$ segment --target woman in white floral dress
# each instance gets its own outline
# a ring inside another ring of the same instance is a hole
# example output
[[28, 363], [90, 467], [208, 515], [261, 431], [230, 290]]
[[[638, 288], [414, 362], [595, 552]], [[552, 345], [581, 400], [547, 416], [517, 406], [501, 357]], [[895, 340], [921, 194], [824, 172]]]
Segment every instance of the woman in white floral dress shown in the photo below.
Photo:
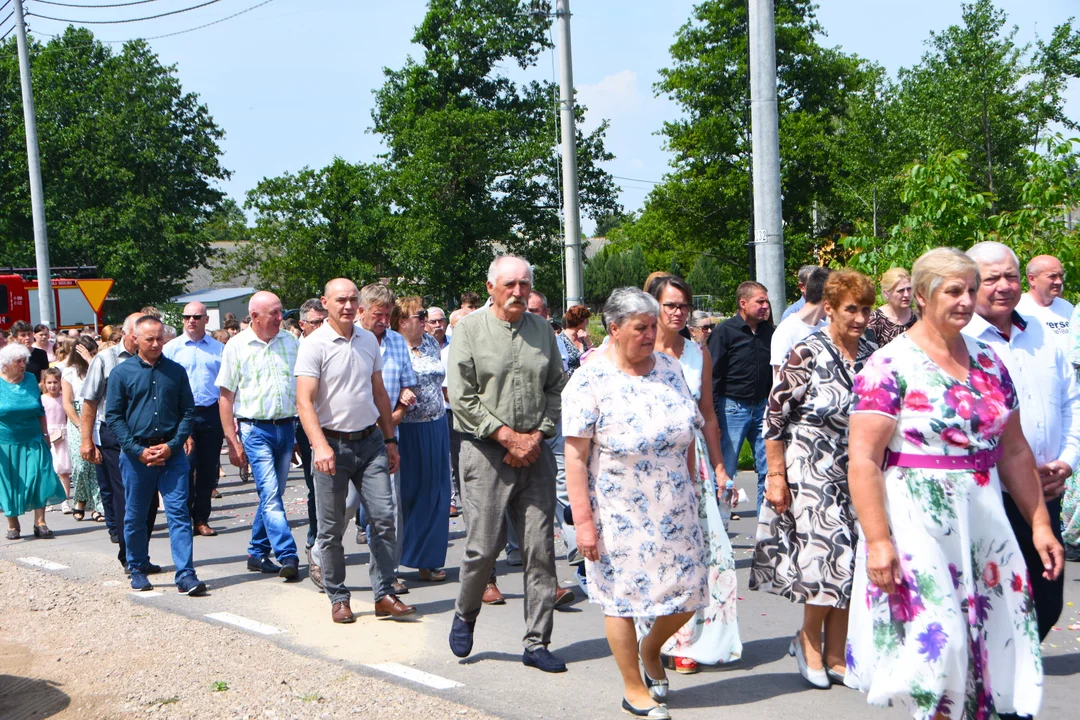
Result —
[[976, 264], [957, 250], [942, 247], [925, 253], [912, 268], [919, 323], [874, 355], [853, 382], [856, 400], [850, 425], [849, 485], [860, 528], [848, 639], [846, 684], [866, 692], [871, 704], [903, 703], [916, 719], [988, 719], [1000, 713], [1037, 714], [1042, 700], [1042, 668], [1038, 633], [1026, 565], [1001, 504], [1001, 484], [1005, 485], [1033, 529], [1033, 541], [1046, 563], [1046, 577], [1057, 577], [1063, 563], [1062, 550], [1051, 531], [1034, 460], [1020, 427], [1015, 392], [1007, 371], [989, 347], [960, 333], [972, 316], [979, 276]]
[[[712, 361], [707, 349], [681, 335], [691, 311], [693, 292], [684, 280], [675, 276], [664, 276], [653, 281], [647, 290], [660, 304], [656, 349], [679, 360], [688, 387], [706, 423], [695, 434], [696, 469], [693, 476], [698, 506], [698, 519], [704, 539], [709, 590], [709, 606], [695, 614], [664, 646], [662, 651], [670, 660], [670, 664], [680, 675], [698, 672], [698, 664], [713, 665], [736, 661], [741, 658], [742, 646], [737, 619], [737, 580], [732, 546], [723, 520], [721, 499], [724, 494], [734, 495], [734, 484], [726, 473], [721, 452], [719, 426], [714, 409], [711, 388]], [[639, 618], [636, 623], [639, 635], [647, 634], [652, 624], [650, 618]]]
[[[670, 717], [665, 706], [668, 683], [660, 658], [661, 646], [699, 610], [709, 606], [705, 551], [693, 478], [695, 432], [704, 422], [676, 360], [655, 350], [658, 305], [655, 299], [634, 287], [615, 290], [604, 308], [613, 347], [606, 360], [581, 365], [563, 393], [563, 433], [566, 438], [565, 463], [567, 487], [580, 551], [586, 559], [590, 600], [602, 606], [607, 637], [624, 682], [623, 709], [636, 716], [660, 719]], [[634, 625], [635, 617], [653, 617], [652, 629], [638, 643]], [[645, 673], [643, 684], [639, 656]]]

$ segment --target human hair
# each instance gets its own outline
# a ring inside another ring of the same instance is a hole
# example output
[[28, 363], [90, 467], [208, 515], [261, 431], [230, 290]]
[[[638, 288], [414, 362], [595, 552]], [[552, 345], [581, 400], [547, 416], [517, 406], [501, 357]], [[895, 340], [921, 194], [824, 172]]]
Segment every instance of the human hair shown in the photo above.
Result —
[[767, 288], [763, 285], [755, 281], [744, 281], [736, 288], [736, 300], [737, 304], [742, 301], [747, 299], [753, 294], [760, 291], [767, 294]]
[[5, 369], [15, 362], [22, 360], [28, 360], [30, 356], [30, 351], [23, 345], [19, 343], [9, 343], [0, 349], [0, 371]]
[[33, 327], [34, 334], [44, 331], [47, 332], [51, 332], [49, 326], [39, 323]]
[[395, 312], [392, 313], [391, 322], [391, 329], [399, 333], [400, 320], [404, 317], [407, 317], [416, 313], [424, 308], [422, 296], [407, 296], [406, 297], [398, 298], [395, 305]]
[[27, 333], [33, 334], [34, 331], [32, 326], [27, 321], [19, 320], [12, 324], [10, 331], [12, 337], [17, 338], [20, 334]]
[[809, 264], [800, 267], [797, 273], [797, 279], [799, 284], [806, 286], [814, 270], [820, 266]]
[[495, 257], [489, 266], [487, 276], [487, 282], [492, 285], [497, 284], [499, 273], [499, 266], [505, 261], [511, 259], [517, 260], [525, 264], [527, 268], [529, 277], [530, 285], [534, 280], [534, 273], [532, 265], [522, 257], [509, 254]]
[[530, 291], [530, 295], [535, 295], [539, 297], [544, 308], [549, 309], [548, 301], [545, 294], [537, 290], [534, 289]]
[[705, 311], [697, 310], [692, 312], [688, 321], [688, 326], [692, 328], [697, 328], [706, 320], [711, 320], [711, 314]]
[[588, 322], [591, 316], [591, 311], [585, 305], [578, 305], [569, 308], [564, 314], [563, 319], [563, 327], [567, 329], [576, 328]]
[[461, 293], [459, 300], [459, 308], [468, 305], [478, 309], [482, 304], [482, 300], [479, 294], [475, 292], [468, 291]]
[[849, 268], [845, 268], [830, 273], [822, 289], [822, 299], [835, 309], [841, 306], [846, 299], [850, 298], [860, 305], [873, 305], [875, 300], [875, 288], [872, 280], [864, 274]]
[[226, 331], [230, 330], [234, 330], [238, 332], [241, 330], [239, 321], [234, 316], [232, 319], [228, 319], [224, 321], [223, 327]]
[[290, 317], [283, 320], [282, 324], [282, 328], [287, 331], [292, 332], [299, 329], [299, 326], [297, 321], [294, 317]]
[[145, 325], [156, 323], [162, 326], [163, 330], [165, 326], [159, 318], [151, 314], [146, 314], [134, 321], [134, 328], [136, 332]]
[[[133, 334], [138, 321], [145, 317], [151, 317], [157, 320], [156, 316], [143, 314], [142, 316], [133, 313], [126, 318], [122, 326], [122, 334], [127, 335]], [[118, 337], [116, 341], [120, 341]]]
[[977, 263], [970, 257], [957, 249], [949, 247], [941, 247], [927, 251], [914, 262], [912, 269], [912, 287], [916, 299], [914, 310], [917, 316], [921, 318], [923, 308], [919, 301], [920, 296], [925, 304], [931, 296], [947, 278], [958, 277], [970, 274], [974, 275], [976, 287], [981, 283], [981, 276]]
[[327, 314], [327, 312], [319, 298], [311, 298], [304, 301], [300, 307], [299, 314], [299, 319], [305, 322], [309, 322], [309, 314], [313, 311], [317, 312], [320, 314]]
[[242, 324], [250, 325], [252, 321], [252, 318], [250, 314], [247, 314], [241, 321]]
[[683, 278], [668, 274], [662, 274], [655, 278], [645, 290], [659, 302], [664, 290], [669, 287], [673, 287], [683, 293], [687, 304], [693, 304], [693, 291], [689, 285]]
[[376, 304], [383, 305], [389, 308], [393, 308], [395, 304], [395, 296], [391, 289], [382, 283], [375, 283], [364, 286], [360, 291], [359, 298], [360, 306], [366, 309]]
[[226, 329], [219, 329], [211, 332], [210, 334], [214, 339], [223, 344], [227, 343], [231, 337]]
[[99, 337], [104, 342], [111, 342], [117, 339], [115, 336], [119, 335], [122, 331], [115, 325], [110, 324], [103, 327], [100, 332]]
[[880, 288], [882, 293], [891, 292], [901, 282], [905, 280], [910, 281], [910, 273], [905, 268], [899, 267], [893, 267], [883, 273], [880, 279]]
[[56, 341], [54, 351], [55, 357], [57, 362], [61, 362], [65, 361], [73, 349], [75, 343], [75, 339], [67, 335], [58, 335]]
[[148, 305], [140, 309], [140, 314], [144, 316], [152, 316], [159, 320], [163, 319], [163, 313], [155, 307]]
[[61, 380], [62, 374], [59, 367], [52, 366], [45, 369], [42, 374], [41, 380], [39, 384], [39, 388], [42, 394], [47, 394], [46, 385], [46, 381], [48, 377], [55, 377], [58, 382]]
[[810, 274], [808, 279], [805, 284], [806, 289], [805, 294], [806, 303], [813, 305], [819, 304], [822, 300], [822, 293], [831, 273], [830, 268], [820, 267], [814, 267]]
[[[74, 368], [77, 374], [81, 378], [85, 378], [89, 364], [73, 347], [67, 362], [68, 366]], [[91, 356], [96, 355], [99, 350], [99, 345], [94, 339], [88, 336], [82, 336], [76, 340], [74, 344], [83, 347], [89, 352]]]
[[669, 273], [662, 271], [654, 271], [647, 276], [642, 288], [645, 292], [649, 292], [652, 285], [657, 279], [669, 276]]
[[[1012, 249], [1002, 243], [994, 241], [984, 241], [975, 244], [965, 252], [967, 256], [978, 264], [985, 264], [998, 263], [1010, 259], [1018, 273], [1020, 268], [1018, 258]], [[1031, 271], [1033, 261], [1028, 263], [1028, 274], [1036, 274]]]
[[1038, 255], [1030, 260], [1027, 264], [1025, 270], [1025, 276], [1029, 277], [1037, 275], [1046, 269], [1049, 260], [1056, 260], [1060, 266], [1060, 261], [1055, 257], [1048, 255]]
[[659, 313], [659, 304], [653, 296], [635, 287], [624, 287], [613, 290], [605, 304], [603, 313], [605, 322], [609, 329], [611, 325], [621, 326], [632, 316], [642, 314], [650, 315], [655, 318]]

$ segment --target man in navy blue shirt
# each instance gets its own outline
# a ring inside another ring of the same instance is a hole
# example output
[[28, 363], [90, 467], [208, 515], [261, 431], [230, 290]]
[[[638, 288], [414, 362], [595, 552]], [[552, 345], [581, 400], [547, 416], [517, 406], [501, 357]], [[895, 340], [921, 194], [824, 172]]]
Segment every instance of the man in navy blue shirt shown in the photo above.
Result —
[[126, 497], [124, 532], [132, 589], [141, 591], [153, 589], [143, 570], [148, 560], [148, 536], [144, 520], [151, 500], [160, 491], [165, 507], [173, 559], [176, 568], [175, 581], [179, 591], [192, 596], [206, 594], [206, 585], [198, 580], [193, 568], [191, 518], [188, 507], [188, 458], [183, 448], [191, 433], [195, 404], [186, 372], [182, 366], [162, 356], [164, 341], [163, 325], [155, 316], [140, 317], [135, 326], [138, 354], [119, 364], [110, 375], [107, 393], [106, 422], [121, 446], [120, 464]]

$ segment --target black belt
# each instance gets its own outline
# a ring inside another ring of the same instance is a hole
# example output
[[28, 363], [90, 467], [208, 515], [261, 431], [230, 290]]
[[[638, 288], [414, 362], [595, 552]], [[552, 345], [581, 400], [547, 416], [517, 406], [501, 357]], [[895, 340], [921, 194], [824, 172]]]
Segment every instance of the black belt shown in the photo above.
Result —
[[196, 412], [204, 412], [212, 410], [217, 411], [220, 405], [216, 402], [206, 406], [196, 406]]
[[288, 417], [286, 418], [268, 420], [243, 418], [237, 418], [237, 421], [242, 423], [259, 424], [265, 424], [280, 425], [291, 424], [296, 421], [296, 417]]
[[324, 428], [322, 429], [324, 436], [335, 439], [348, 441], [365, 439], [375, 432], [377, 428], [377, 423], [359, 431], [353, 432], [341, 432]]
[[154, 436], [152, 437], [136, 437], [135, 442], [140, 445], [147, 447], [149, 447], [167, 443], [172, 439], [164, 436]]

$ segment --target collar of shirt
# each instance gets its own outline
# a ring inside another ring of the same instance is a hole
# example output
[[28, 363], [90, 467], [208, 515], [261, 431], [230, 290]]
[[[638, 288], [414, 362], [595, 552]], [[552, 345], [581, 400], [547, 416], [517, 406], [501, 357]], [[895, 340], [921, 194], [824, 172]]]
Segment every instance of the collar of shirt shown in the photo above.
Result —
[[1029, 323], [1024, 317], [1014, 310], [1011, 316], [1011, 327], [1018, 332], [1012, 332], [1007, 338], [998, 329], [977, 313], [973, 315], [967, 327], [964, 328], [965, 333], [990, 344], [1003, 341], [1011, 344], [1018, 334], [1026, 331]]

